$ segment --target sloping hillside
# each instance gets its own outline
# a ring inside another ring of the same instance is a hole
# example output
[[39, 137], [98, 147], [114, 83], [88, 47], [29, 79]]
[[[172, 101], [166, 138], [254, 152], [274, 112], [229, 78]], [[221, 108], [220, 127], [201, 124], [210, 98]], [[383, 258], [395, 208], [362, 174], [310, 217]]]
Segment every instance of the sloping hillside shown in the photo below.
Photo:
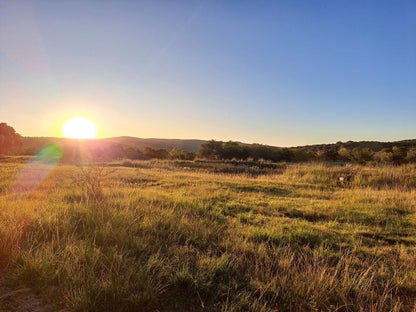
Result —
[[162, 139], [152, 138], [146, 139], [133, 137], [123, 136], [119, 137], [103, 139], [103, 141], [120, 144], [131, 147], [142, 149], [146, 147], [150, 147], [154, 149], [165, 149], [169, 151], [174, 148], [181, 150], [185, 150], [197, 152], [202, 144], [207, 141], [202, 140], [190, 139]]
[[[201, 144], [207, 141], [202, 140], [193, 140], [171, 139], [147, 139], [123, 136], [124, 137], [107, 138], [103, 139], [85, 140], [94, 145], [99, 145], [102, 147], [118, 147], [139, 149], [141, 150], [147, 147], [155, 149], [165, 149], [169, 151], [174, 148], [181, 150], [185, 150], [197, 152], [199, 149]], [[71, 145], [78, 140], [65, 138], [43, 137], [23, 137], [21, 150], [23, 154], [32, 154], [48, 144], [54, 143], [62, 146], [67, 145]]]

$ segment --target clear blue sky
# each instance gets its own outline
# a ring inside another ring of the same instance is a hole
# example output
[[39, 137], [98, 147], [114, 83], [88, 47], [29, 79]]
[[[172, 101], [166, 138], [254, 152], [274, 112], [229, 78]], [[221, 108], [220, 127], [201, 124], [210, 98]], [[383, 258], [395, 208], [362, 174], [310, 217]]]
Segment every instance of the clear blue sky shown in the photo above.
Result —
[[396, 140], [416, 137], [416, 1], [315, 0], [261, 1], [152, 1], [148, 0], [104, 1], [16, 1], [0, 0], [0, 120], [9, 123], [21, 134], [29, 136], [57, 136], [60, 124], [71, 115], [84, 115], [94, 119], [104, 137], [124, 135], [143, 137], [215, 139], [262, 143], [285, 146], [353, 140]]

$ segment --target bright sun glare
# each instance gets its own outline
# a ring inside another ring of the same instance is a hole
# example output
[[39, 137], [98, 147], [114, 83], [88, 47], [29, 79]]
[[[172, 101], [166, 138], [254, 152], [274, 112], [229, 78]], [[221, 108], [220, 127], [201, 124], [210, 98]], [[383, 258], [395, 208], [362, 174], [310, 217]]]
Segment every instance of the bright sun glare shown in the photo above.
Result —
[[83, 117], [74, 117], [67, 120], [63, 125], [61, 129], [62, 131], [62, 135], [67, 138], [84, 139], [96, 138], [98, 133], [97, 127], [94, 122], [87, 118]]

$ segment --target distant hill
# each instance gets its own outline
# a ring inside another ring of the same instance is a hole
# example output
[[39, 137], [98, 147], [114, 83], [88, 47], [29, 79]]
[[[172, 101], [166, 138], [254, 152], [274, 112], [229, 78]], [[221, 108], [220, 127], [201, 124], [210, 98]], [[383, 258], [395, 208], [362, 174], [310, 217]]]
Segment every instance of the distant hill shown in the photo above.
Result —
[[150, 147], [154, 149], [165, 149], [169, 151], [174, 148], [176, 148], [180, 150], [184, 150], [197, 152], [200, 148], [201, 144], [205, 143], [205, 140], [185, 139], [162, 139], [152, 138], [146, 139], [133, 137], [123, 136], [119, 137], [103, 139], [103, 141], [108, 142], [120, 144], [126, 146], [138, 148], [142, 150], [146, 147]]
[[[110, 138], [86, 140], [93, 146], [107, 147], [130, 148], [143, 150], [146, 146], [155, 149], [165, 149], [169, 151], [175, 148], [182, 150], [197, 152], [203, 143], [207, 142], [206, 140], [190, 139], [169, 139], [147, 138], [141, 138], [125, 136]], [[391, 148], [394, 146], [408, 148], [412, 148], [416, 147], [416, 139], [403, 140], [390, 142], [368, 141], [354, 141], [340, 142], [329, 144], [319, 144], [291, 147], [288, 149], [300, 149], [313, 152], [321, 150], [338, 150], [341, 146], [351, 150], [355, 148], [369, 148], [376, 152], [386, 148]], [[67, 145], [71, 145], [78, 140], [65, 138], [45, 137], [23, 137], [21, 150], [23, 154], [32, 154], [48, 144], [54, 143], [62, 146]], [[237, 143], [249, 146], [253, 144]]]
[[[197, 152], [202, 144], [207, 141], [202, 140], [182, 139], [152, 139], [154, 138], [146, 139], [133, 137], [124, 136], [120, 137], [100, 139], [83, 140], [84, 142], [88, 141], [90, 145], [96, 146], [102, 148], [118, 147], [119, 148], [131, 148], [143, 150], [146, 146], [155, 149], [165, 149], [169, 151], [174, 148], [181, 150], [184, 150]], [[63, 146], [73, 145], [77, 140], [65, 138], [45, 137], [23, 137], [21, 150], [23, 154], [32, 154], [48, 144], [54, 143]]]

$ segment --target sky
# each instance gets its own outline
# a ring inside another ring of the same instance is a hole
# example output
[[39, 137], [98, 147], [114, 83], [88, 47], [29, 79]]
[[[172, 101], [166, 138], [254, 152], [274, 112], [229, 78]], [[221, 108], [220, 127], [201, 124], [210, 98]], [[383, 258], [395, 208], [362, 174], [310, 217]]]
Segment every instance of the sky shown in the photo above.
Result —
[[24, 136], [59, 136], [62, 123], [71, 116], [86, 116], [98, 125], [100, 137], [131, 136], [146, 138], [214, 139], [287, 146], [354, 140], [370, 140], [387, 141], [416, 138], [416, 1], [350, 0], [294, 0], [280, 1], [210, 0], [176, 1], [126, 0], [18, 1], [0, 0], [0, 122], [6, 122]]

